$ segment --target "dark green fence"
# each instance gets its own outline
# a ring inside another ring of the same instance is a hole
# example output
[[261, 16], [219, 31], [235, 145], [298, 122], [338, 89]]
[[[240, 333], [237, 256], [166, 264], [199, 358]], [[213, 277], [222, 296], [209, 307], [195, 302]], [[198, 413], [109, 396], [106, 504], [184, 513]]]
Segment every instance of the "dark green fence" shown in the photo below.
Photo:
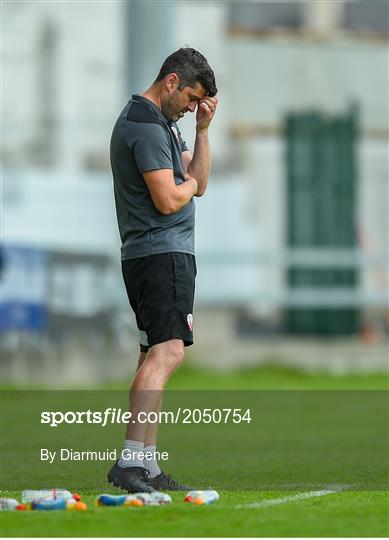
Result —
[[[356, 190], [357, 186], [356, 155], [357, 121], [356, 111], [354, 109], [344, 115], [330, 116], [315, 112], [300, 114], [291, 114], [286, 117], [285, 128], [287, 151], [287, 235], [288, 249], [315, 248], [335, 249], [340, 248], [353, 249], [357, 243], [356, 218]], [[346, 306], [340, 308], [316, 306], [312, 307], [287, 308], [285, 315], [286, 330], [291, 334], [331, 335], [352, 334], [358, 331], [359, 312], [356, 308]], [[354, 267], [339, 267], [335, 265], [319, 267], [300, 266], [296, 264], [287, 268], [287, 280], [290, 291], [296, 288], [355, 288], [358, 284], [358, 270]]]

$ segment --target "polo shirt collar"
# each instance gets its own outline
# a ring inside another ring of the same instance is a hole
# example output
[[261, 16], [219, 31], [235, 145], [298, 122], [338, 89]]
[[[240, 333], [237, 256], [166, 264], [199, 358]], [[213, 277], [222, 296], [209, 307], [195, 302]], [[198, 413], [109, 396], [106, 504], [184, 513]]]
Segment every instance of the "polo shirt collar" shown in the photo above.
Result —
[[141, 95], [137, 94], [133, 94], [132, 96], [132, 100], [135, 101], [141, 102], [147, 104], [155, 113], [161, 120], [170, 125], [169, 121], [159, 108], [158, 106], [153, 103], [153, 102]]

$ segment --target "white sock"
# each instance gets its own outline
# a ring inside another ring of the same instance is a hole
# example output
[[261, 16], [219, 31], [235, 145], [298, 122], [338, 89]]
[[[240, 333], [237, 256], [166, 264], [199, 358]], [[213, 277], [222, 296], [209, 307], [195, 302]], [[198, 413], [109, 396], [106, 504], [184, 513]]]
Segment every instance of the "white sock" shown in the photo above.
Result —
[[142, 442], [131, 440], [125, 440], [124, 445], [123, 452], [120, 457], [118, 463], [119, 467], [125, 468], [126, 467], [144, 467], [143, 459], [139, 459], [139, 453], [144, 451], [144, 443]]
[[[159, 467], [158, 462], [157, 460], [153, 458], [154, 459], [144, 459], [143, 464], [144, 467], [148, 470], [150, 474], [150, 478], [154, 478], [160, 474], [161, 474], [161, 471]], [[144, 447], [144, 453], [150, 452], [154, 454], [156, 450], [156, 446], [154, 445], [151, 445]]]

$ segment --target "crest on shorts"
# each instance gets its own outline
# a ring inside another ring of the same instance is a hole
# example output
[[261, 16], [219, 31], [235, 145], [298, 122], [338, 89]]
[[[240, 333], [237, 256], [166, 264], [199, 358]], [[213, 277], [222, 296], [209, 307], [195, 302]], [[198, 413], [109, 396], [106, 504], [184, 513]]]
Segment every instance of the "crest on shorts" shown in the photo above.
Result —
[[187, 317], [187, 322], [189, 330], [192, 332], [193, 326], [193, 316], [192, 314], [188, 314]]

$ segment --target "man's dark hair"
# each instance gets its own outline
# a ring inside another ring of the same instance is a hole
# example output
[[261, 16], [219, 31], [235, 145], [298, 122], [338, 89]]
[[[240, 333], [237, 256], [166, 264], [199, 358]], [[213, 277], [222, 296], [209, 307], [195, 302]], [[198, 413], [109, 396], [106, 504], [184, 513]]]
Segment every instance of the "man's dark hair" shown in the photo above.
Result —
[[194, 87], [197, 82], [201, 84], [206, 91], [207, 95], [211, 97], [215, 96], [217, 92], [214, 73], [210, 67], [205, 57], [199, 52], [192, 48], [187, 47], [181, 48], [170, 55], [166, 58], [154, 83], [161, 81], [167, 75], [171, 73], [175, 73], [180, 77], [179, 90], [187, 86]]

